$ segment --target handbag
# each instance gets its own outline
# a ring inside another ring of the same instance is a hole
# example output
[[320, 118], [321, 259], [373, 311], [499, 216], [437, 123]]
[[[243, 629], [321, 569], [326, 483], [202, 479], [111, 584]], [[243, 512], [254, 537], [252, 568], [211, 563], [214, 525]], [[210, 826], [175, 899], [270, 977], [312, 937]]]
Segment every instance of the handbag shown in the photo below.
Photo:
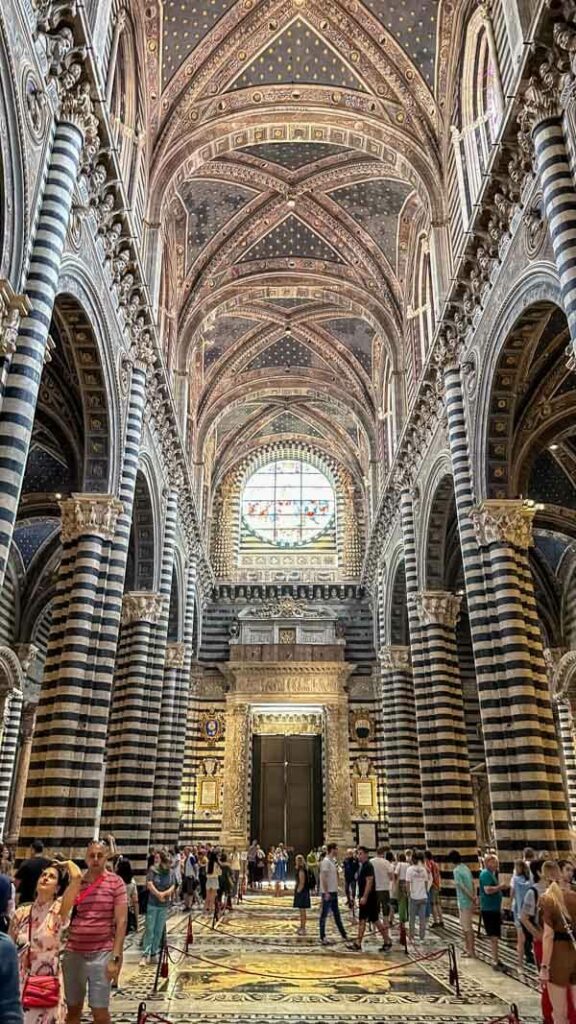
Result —
[[[60, 981], [56, 975], [32, 975], [29, 969], [23, 986], [22, 997], [22, 1006], [25, 1011], [32, 1009], [49, 1009], [57, 1007], [60, 1001]], [[29, 958], [32, 938], [32, 907], [31, 907], [28, 920], [28, 926]]]

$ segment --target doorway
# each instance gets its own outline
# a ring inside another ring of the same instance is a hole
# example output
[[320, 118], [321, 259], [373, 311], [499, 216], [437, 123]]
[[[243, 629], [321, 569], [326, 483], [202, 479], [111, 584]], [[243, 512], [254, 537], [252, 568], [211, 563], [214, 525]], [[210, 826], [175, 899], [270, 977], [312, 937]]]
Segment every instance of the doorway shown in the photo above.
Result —
[[322, 841], [322, 780], [321, 737], [317, 735], [292, 736], [288, 735], [255, 735], [253, 739], [253, 756], [251, 838], [257, 838], [265, 851], [281, 842], [294, 852], [306, 855], [312, 846], [319, 846]]

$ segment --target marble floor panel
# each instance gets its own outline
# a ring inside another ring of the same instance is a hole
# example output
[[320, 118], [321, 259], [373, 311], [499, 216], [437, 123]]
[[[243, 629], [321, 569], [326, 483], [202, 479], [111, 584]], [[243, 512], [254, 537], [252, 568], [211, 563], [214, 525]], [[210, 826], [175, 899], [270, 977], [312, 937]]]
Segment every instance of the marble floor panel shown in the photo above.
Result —
[[[314, 901], [306, 937], [297, 936], [297, 913], [291, 909], [291, 896], [277, 899], [263, 895], [248, 897], [213, 928], [211, 918], [196, 911], [191, 914], [193, 942], [185, 950], [189, 916], [176, 910], [168, 921], [169, 978], [160, 978], [155, 992], [156, 965], [141, 965], [137, 938], [128, 949], [120, 989], [113, 998], [113, 1017], [120, 1024], [136, 1024], [139, 1003], [146, 1003], [147, 1011], [176, 1024], [299, 1024], [339, 1024], [382, 1021], [392, 1024], [484, 1024], [505, 1016], [512, 1002], [518, 1006], [522, 1024], [539, 1023], [539, 997], [531, 978], [528, 985], [514, 975], [512, 954], [508, 958], [511, 969], [506, 973], [495, 972], [485, 961], [458, 958], [461, 992], [457, 995], [450, 981], [446, 946], [452, 942], [461, 953], [460, 937], [455, 922], [447, 920], [447, 929], [431, 933], [426, 945], [412, 947], [407, 957], [394, 932], [394, 949], [386, 955], [379, 952], [379, 938], [368, 934], [361, 954], [348, 951], [330, 922], [328, 932], [333, 944], [322, 948], [318, 940], [319, 901]], [[351, 937], [355, 932], [355, 924], [345, 912], [345, 922]]]

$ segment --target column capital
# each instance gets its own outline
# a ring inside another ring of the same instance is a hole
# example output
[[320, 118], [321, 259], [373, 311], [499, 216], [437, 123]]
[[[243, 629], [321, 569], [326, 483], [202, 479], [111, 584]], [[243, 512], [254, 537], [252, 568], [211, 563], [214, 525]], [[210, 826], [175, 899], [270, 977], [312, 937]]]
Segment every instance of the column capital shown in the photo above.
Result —
[[526, 549], [533, 545], [532, 524], [537, 506], [528, 504], [521, 499], [502, 500], [498, 499], [486, 499], [478, 506], [471, 510], [470, 516], [475, 532], [477, 541], [480, 546], [486, 546], [495, 543], [504, 544], [522, 549]]
[[556, 54], [557, 60], [552, 52], [540, 64], [536, 74], [531, 76], [524, 91], [523, 103], [519, 120], [523, 129], [532, 132], [544, 121], [562, 116], [562, 93], [567, 81], [566, 70], [564, 66], [566, 62], [560, 53]]
[[163, 597], [158, 593], [147, 591], [125, 592], [123, 599], [121, 620], [123, 625], [144, 621], [154, 624], [158, 624], [162, 614], [165, 602]]
[[123, 504], [113, 494], [91, 493], [73, 493], [71, 497], [59, 502], [62, 515], [61, 536], [63, 542], [72, 541], [84, 535], [93, 535], [109, 541], [114, 537], [118, 517], [123, 511]]
[[15, 293], [8, 279], [0, 278], [0, 357], [11, 355], [15, 350], [20, 322], [22, 317], [28, 314], [31, 308], [31, 303], [28, 297], [22, 294]]
[[148, 329], [145, 329], [143, 317], [138, 317], [135, 323], [131, 325], [130, 332], [132, 343], [131, 355], [133, 360], [134, 366], [147, 372], [151, 372], [157, 360], [157, 355], [151, 333]]
[[30, 670], [34, 665], [39, 654], [39, 648], [32, 643], [18, 644], [13, 647], [20, 662], [24, 676], [27, 676]]
[[182, 642], [169, 642], [166, 647], [165, 666], [166, 669], [173, 669], [182, 668], [184, 665], [186, 649], [186, 645]]
[[382, 645], [379, 650], [378, 655], [382, 669], [410, 672], [412, 671], [410, 648], [405, 646], [391, 645]]
[[456, 626], [460, 613], [461, 597], [449, 592], [430, 590], [421, 591], [414, 595], [418, 615], [422, 624], [427, 625], [439, 624], [452, 628]]

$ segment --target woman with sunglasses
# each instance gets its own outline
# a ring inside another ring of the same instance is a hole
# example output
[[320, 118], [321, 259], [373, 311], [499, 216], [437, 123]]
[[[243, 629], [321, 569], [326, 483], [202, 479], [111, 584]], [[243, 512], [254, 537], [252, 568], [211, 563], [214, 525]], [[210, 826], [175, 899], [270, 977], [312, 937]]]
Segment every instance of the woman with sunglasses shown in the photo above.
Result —
[[[63, 988], [60, 976], [61, 931], [67, 922], [80, 887], [82, 875], [80, 869], [71, 861], [54, 863], [45, 868], [39, 878], [34, 903], [18, 907], [11, 921], [10, 932], [20, 951], [20, 978], [25, 1024], [59, 1024], [63, 1017]], [[58, 1004], [41, 1007], [42, 994], [36, 992], [32, 1000], [30, 994], [34, 985], [34, 979], [40, 976], [58, 979], [47, 999], [52, 1005], [58, 995]], [[27, 1008], [28, 1001], [33, 1001], [36, 1005]]]

